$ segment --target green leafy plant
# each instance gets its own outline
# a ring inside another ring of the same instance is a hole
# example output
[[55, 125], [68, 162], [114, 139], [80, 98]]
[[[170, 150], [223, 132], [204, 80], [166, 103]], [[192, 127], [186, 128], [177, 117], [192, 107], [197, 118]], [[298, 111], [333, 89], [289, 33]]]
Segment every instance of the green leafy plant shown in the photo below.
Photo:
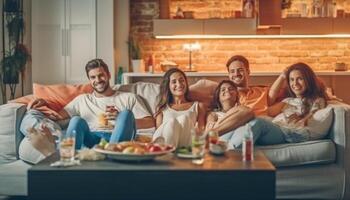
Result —
[[140, 59], [142, 58], [141, 49], [138, 42], [134, 37], [130, 36], [129, 39], [128, 44], [129, 54], [131, 58], [131, 59], [135, 60]]
[[20, 77], [21, 78], [22, 94], [23, 96], [23, 82], [26, 63], [30, 60], [30, 56], [29, 52], [23, 43], [24, 28], [23, 7], [23, 0], [4, 0], [3, 18], [2, 25], [5, 34], [4, 38], [4, 42], [2, 43], [3, 55], [2, 59], [0, 62], [0, 84], [3, 103], [7, 102], [6, 90], [7, 84], [10, 89], [10, 99], [13, 99], [15, 97], [16, 87], [19, 82]]

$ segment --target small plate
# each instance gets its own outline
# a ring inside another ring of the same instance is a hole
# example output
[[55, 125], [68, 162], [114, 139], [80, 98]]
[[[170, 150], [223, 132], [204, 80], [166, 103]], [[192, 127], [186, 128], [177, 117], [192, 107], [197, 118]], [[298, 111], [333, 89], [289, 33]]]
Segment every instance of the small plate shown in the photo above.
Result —
[[193, 159], [199, 157], [197, 156], [196, 156], [191, 153], [176, 153], [176, 156], [180, 158]]
[[112, 159], [116, 160], [125, 161], [142, 161], [153, 160], [155, 157], [164, 155], [168, 153], [170, 153], [175, 150], [175, 146], [171, 149], [165, 151], [155, 152], [149, 152], [142, 154], [129, 153], [125, 153], [113, 151], [105, 150], [98, 148], [95, 147], [93, 148], [96, 152], [101, 153]]

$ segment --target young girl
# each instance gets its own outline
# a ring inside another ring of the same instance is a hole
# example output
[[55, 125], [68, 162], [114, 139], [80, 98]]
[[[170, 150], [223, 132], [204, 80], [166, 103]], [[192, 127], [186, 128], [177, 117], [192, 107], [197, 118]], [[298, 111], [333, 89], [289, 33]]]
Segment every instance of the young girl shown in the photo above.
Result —
[[[326, 95], [324, 89], [319, 83], [315, 74], [309, 66], [303, 63], [296, 63], [288, 68], [285, 73], [287, 79], [289, 94], [290, 97], [285, 99], [269, 108], [269, 115], [275, 118], [271, 121], [261, 118], [257, 118], [249, 122], [254, 139], [259, 144], [264, 145], [277, 144], [289, 142], [302, 142], [310, 140], [314, 140], [322, 138], [326, 132], [325, 131], [321, 132], [317, 130], [317, 121], [313, 120], [313, 124], [312, 127], [309, 123], [313, 118], [314, 112], [326, 107]], [[239, 148], [242, 143], [242, 138], [248, 130], [246, 125], [235, 130], [233, 135], [229, 140], [229, 145], [233, 148]]]
[[170, 144], [179, 147], [191, 145], [191, 131], [196, 125], [197, 122], [199, 130], [203, 129], [205, 125], [205, 112], [204, 105], [196, 101], [191, 101], [188, 96], [189, 91], [187, 79], [185, 73], [177, 68], [174, 68], [167, 71], [164, 76], [160, 88], [159, 101], [155, 115], [156, 119], [156, 125], [157, 129], [153, 136], [153, 141], [160, 137], [164, 138], [166, 144]]
[[[215, 90], [214, 95], [213, 107], [214, 111], [210, 113], [207, 118], [207, 122], [206, 131], [213, 130], [219, 133], [220, 137], [222, 135], [223, 138], [227, 138], [229, 137], [227, 132], [233, 130], [239, 126], [240, 126], [252, 119], [254, 115], [253, 111], [249, 108], [245, 106], [239, 105], [239, 99], [238, 92], [237, 88], [233, 82], [228, 80], [222, 80], [219, 84]], [[232, 127], [231, 124], [236, 124], [236, 127]], [[234, 119], [237, 123], [231, 123]]]
[[[224, 80], [219, 83], [214, 93], [213, 106], [214, 111], [208, 114], [207, 121], [206, 132], [212, 130], [218, 132], [221, 140], [227, 141], [231, 138], [234, 131], [233, 130], [251, 120], [254, 116], [254, 112], [249, 108], [245, 106], [240, 105], [239, 100], [238, 92], [237, 88], [233, 82], [228, 80]], [[232, 126], [233, 123], [236, 126]], [[231, 122], [235, 121], [235, 123]]]

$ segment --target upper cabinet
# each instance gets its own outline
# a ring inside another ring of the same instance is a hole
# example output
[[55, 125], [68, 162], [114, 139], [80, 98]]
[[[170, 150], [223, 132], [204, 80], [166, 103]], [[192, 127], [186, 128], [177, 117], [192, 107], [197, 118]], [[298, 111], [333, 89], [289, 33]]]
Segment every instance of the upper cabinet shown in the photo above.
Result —
[[174, 19], [176, 20], [168, 19], [157, 19], [153, 20], [154, 30], [154, 36], [158, 36], [179, 35], [236, 35], [245, 34], [249, 35], [252, 34], [256, 34], [256, 28], [257, 26], [255, 18], [242, 18], [238, 19]]
[[[227, 38], [231, 37], [226, 35], [232, 35], [233, 37], [240, 37], [246, 35], [255, 37], [267, 35], [275, 35], [273, 36], [286, 35], [290, 36], [297, 35], [310, 35], [329, 37], [329, 34], [350, 34], [350, 18], [346, 18], [350, 13], [343, 14], [342, 16], [335, 17], [339, 10], [331, 0], [325, 0], [321, 7], [316, 8], [314, 4], [298, 1], [291, 1], [292, 6], [285, 4], [290, 1], [274, 0], [255, 0], [258, 4], [258, 15], [254, 18], [243, 18], [243, 13], [239, 14], [240, 18], [208, 19], [159, 19], [153, 20], [154, 30], [154, 36], [199, 35], [211, 36], [212, 35], [220, 35]], [[299, 8], [298, 12], [294, 11]], [[284, 8], [282, 11], [282, 4]]]

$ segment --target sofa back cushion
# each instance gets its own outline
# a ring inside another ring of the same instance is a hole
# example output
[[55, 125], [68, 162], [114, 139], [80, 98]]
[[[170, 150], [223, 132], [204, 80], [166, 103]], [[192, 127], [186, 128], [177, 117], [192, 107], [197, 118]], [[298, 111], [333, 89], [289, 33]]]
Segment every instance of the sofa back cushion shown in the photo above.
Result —
[[16, 140], [15, 133], [19, 128], [19, 124], [24, 112], [25, 112], [25, 108], [26, 107], [21, 104], [16, 104], [13, 103], [9, 104], [5, 104], [0, 106], [0, 141], [0, 164], [12, 162], [12, 161], [16, 160]]
[[90, 84], [70, 85], [66, 84], [48, 85], [43, 85], [35, 83], [33, 85], [33, 94], [36, 98], [40, 98], [45, 99], [48, 103], [49, 107], [57, 112], [61, 110], [65, 105], [71, 101], [77, 96], [84, 93], [91, 93], [93, 90]]
[[119, 91], [126, 92], [130, 92], [138, 95], [144, 101], [145, 105], [150, 113], [154, 115], [156, 108], [158, 102], [157, 101], [158, 95], [160, 91], [160, 85], [155, 83], [139, 82], [132, 84], [120, 85], [116, 85], [112, 88]]
[[208, 107], [208, 108], [212, 106], [214, 92], [217, 86], [218, 86], [218, 82], [213, 81], [204, 79], [201, 79], [194, 84], [189, 86], [190, 94], [190, 98], [195, 101], [199, 101], [203, 103], [204, 105]]

